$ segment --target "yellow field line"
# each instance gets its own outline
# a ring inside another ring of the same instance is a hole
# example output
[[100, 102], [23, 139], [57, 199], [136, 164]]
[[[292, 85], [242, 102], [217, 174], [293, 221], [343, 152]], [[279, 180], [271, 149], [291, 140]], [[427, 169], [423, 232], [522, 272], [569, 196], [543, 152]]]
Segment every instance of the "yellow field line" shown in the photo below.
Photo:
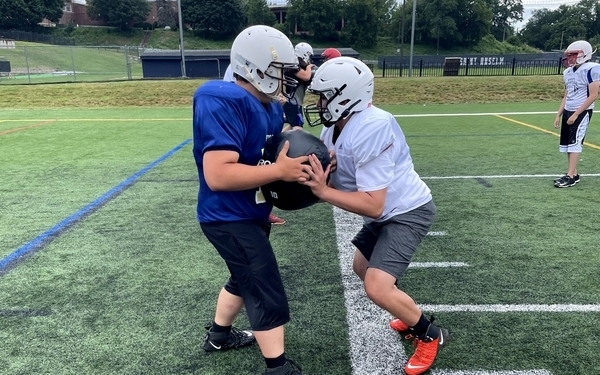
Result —
[[[511, 122], [524, 126], [543, 132], [549, 134], [559, 137], [560, 137], [560, 134], [546, 129], [541, 128], [537, 126], [526, 123], [509, 118], [501, 115], [495, 114], [494, 116], [505, 120]], [[584, 142], [583, 145], [586, 146], [599, 150], [600, 150], [600, 146], [588, 142]]]
[[[136, 121], [192, 121], [192, 118], [167, 118], [161, 119], [139, 118], [135, 118], [125, 119], [121, 118], [117, 119], [62, 119], [42, 120], [39, 121], [48, 121], [71, 122], [113, 122]], [[6, 120], [0, 120], [0, 122], [28, 122], [33, 121], [30, 119], [10, 119]]]
[[0, 136], [1, 136], [13, 133], [20, 131], [29, 129], [42, 126], [45, 125], [55, 122], [55, 120], [48, 120], [46, 121], [38, 122], [31, 125], [16, 128], [10, 129], [3, 131], [0, 132]]

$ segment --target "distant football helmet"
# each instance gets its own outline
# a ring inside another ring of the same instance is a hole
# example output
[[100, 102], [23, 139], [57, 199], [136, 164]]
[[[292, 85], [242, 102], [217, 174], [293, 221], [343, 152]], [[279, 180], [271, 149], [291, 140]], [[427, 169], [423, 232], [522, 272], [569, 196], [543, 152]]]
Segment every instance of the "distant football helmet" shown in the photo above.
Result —
[[579, 40], [572, 43], [568, 46], [564, 53], [562, 60], [563, 66], [566, 68], [571, 67], [582, 64], [587, 61], [591, 60], [593, 53], [594, 55], [595, 50], [592, 50], [592, 45], [588, 42], [583, 40]]
[[314, 54], [313, 48], [310, 44], [303, 42], [301, 42], [296, 45], [294, 50], [297, 57], [300, 59], [307, 65], [311, 63], [311, 59]]
[[319, 97], [317, 104], [304, 106], [305, 119], [310, 126], [323, 125], [328, 128], [338, 121], [367, 108], [372, 104], [374, 85], [374, 76], [370, 69], [360, 60], [350, 57], [339, 57], [323, 63], [316, 72], [311, 84], [306, 90]]
[[293, 45], [287, 36], [274, 28], [263, 25], [255, 25], [245, 29], [236, 37], [232, 45], [230, 58], [232, 71], [251, 84], [259, 91], [276, 100], [282, 91], [282, 84], [291, 88], [297, 86], [297, 81], [284, 75], [284, 70], [296, 69], [299, 61], [295, 55]]
[[333, 58], [341, 57], [341, 55], [340, 51], [334, 48], [326, 48], [321, 55], [324, 62], [329, 60]]

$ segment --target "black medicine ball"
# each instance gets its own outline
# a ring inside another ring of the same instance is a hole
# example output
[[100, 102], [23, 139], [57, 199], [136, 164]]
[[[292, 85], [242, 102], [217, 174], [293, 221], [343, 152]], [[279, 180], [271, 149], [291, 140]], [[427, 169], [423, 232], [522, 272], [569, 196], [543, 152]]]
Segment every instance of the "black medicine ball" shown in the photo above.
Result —
[[[263, 159], [274, 163], [286, 140], [289, 141], [288, 157], [293, 158], [314, 154], [321, 161], [324, 171], [330, 163], [329, 153], [324, 143], [318, 138], [305, 130], [298, 129], [283, 132], [268, 139], [265, 145], [263, 153]], [[276, 181], [265, 185], [262, 188], [265, 199], [276, 207], [285, 210], [295, 210], [305, 208], [310, 206], [317, 202], [318, 198], [314, 195], [309, 187], [296, 182]]]

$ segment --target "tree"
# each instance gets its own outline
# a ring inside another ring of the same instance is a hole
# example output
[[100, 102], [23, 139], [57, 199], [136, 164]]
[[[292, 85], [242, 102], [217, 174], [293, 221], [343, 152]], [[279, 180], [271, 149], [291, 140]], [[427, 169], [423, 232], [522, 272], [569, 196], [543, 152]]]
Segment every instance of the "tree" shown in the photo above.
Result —
[[62, 9], [64, 5], [63, 0], [0, 0], [0, 29], [16, 29], [26, 31], [32, 30], [36, 28], [38, 23], [45, 18], [53, 22], [58, 22], [63, 13]]
[[160, 27], [170, 26], [171, 27], [178, 25], [178, 16], [176, 8], [177, 6], [176, 1], [168, 0], [157, 0], [156, 4], [157, 10], [157, 26]]
[[378, 33], [381, 35], [388, 35], [392, 29], [396, 32], [398, 29], [398, 24], [393, 22], [393, 13], [397, 7], [397, 3], [396, 0], [371, 0], [372, 5], [376, 13], [378, 21]]
[[589, 28], [593, 29], [594, 18], [586, 16], [591, 10], [575, 6], [560, 5], [556, 10], [543, 9], [536, 11], [521, 32], [524, 41], [528, 44], [544, 50], [563, 49], [572, 42], [579, 39], [587, 39], [594, 36], [589, 34]]
[[486, 0], [486, 4], [491, 11], [493, 15], [491, 27], [491, 32], [497, 40], [503, 41], [507, 37], [514, 33], [514, 29], [511, 25], [515, 22], [523, 20], [523, 14], [524, 10], [522, 0]]
[[416, 38], [427, 44], [445, 48], [460, 46], [469, 47], [477, 44], [489, 31], [492, 17], [492, 13], [483, 0], [433, 0], [425, 2], [417, 2], [417, 14], [415, 34]]
[[341, 11], [343, 4], [340, 0], [289, 0], [287, 18], [291, 25], [296, 24], [301, 31], [305, 31], [313, 35], [313, 38], [318, 41], [326, 41], [337, 40], [339, 36], [336, 26], [341, 26], [340, 22], [342, 18]]
[[228, 39], [237, 35], [246, 24], [246, 19], [241, 1], [239, 0], [181, 0], [182, 14], [185, 23], [190, 25], [194, 29], [196, 33], [204, 37], [212, 39]]
[[134, 23], [146, 21], [151, 9], [149, 3], [145, 0], [87, 0], [88, 7], [87, 12], [91, 19], [102, 20], [109, 25], [118, 27], [122, 30], [128, 29], [132, 27]]
[[268, 6], [266, 0], [248, 0], [246, 4], [246, 12], [248, 21], [247, 26], [256, 25], [266, 25], [271, 26], [275, 25], [276, 21], [275, 15]]
[[377, 43], [378, 30], [380, 25], [380, 19], [378, 18], [377, 9], [374, 4], [374, 0], [349, 0], [344, 3], [344, 26], [342, 30], [342, 35], [348, 44], [355, 48], [374, 47]]

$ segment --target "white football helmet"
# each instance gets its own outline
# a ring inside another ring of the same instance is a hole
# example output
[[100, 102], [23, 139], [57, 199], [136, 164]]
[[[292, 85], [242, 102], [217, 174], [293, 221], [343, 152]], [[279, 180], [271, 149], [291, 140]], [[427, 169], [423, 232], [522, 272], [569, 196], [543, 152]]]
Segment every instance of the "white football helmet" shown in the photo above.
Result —
[[580, 40], [574, 42], [569, 45], [565, 51], [562, 61], [564, 67], [570, 67], [582, 64], [587, 61], [591, 60], [593, 53], [594, 55], [595, 50], [592, 50], [592, 47], [590, 43], [584, 40]]
[[314, 53], [313, 49], [310, 44], [303, 42], [299, 43], [295, 46], [295, 52], [296, 56], [304, 61], [307, 65], [310, 64], [312, 56], [314, 55]]
[[350, 57], [339, 57], [327, 61], [319, 67], [315, 74], [311, 84], [307, 89], [311, 93], [320, 96], [317, 104], [304, 106], [304, 111], [306, 120], [310, 126], [323, 125], [328, 128], [338, 121], [367, 108], [371, 105], [374, 87], [374, 76], [370, 69], [360, 60]]
[[274, 99], [282, 92], [282, 84], [292, 87], [297, 86], [297, 81], [285, 76], [283, 71], [297, 68], [298, 60], [295, 55], [293, 45], [286, 35], [274, 28], [263, 25], [255, 25], [245, 29], [236, 37], [232, 45], [230, 59], [233, 72], [250, 83], [259, 91]]

